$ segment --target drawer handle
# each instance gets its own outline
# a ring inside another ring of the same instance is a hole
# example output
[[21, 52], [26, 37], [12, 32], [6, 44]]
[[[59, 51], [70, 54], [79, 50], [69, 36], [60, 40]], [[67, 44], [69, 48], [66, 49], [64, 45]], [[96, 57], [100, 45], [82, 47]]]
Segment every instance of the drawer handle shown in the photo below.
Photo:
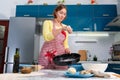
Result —
[[110, 30], [110, 28], [104, 28], [104, 30]]
[[120, 70], [120, 68], [112, 68], [115, 70]]
[[27, 15], [23, 15], [26, 16], [31, 16], [29, 14], [25, 14]]
[[110, 15], [108, 14], [103, 14], [103, 16], [107, 16], [106, 17]]

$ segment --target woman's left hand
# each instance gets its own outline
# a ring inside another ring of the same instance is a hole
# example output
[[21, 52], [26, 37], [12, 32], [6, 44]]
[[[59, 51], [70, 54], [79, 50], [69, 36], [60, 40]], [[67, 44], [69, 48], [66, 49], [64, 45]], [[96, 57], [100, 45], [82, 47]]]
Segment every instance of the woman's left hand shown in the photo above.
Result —
[[69, 48], [66, 48], [65, 51], [65, 53], [71, 53]]

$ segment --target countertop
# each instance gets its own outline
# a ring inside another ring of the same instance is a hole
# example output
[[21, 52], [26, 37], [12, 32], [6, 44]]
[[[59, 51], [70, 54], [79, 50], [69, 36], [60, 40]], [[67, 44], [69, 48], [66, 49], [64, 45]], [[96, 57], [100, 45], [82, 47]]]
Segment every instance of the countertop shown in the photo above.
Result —
[[67, 71], [57, 70], [40, 70], [40, 71], [29, 73], [31, 74], [27, 74], [15, 73], [8, 73], [0, 74], [0, 80], [57, 80], [55, 79], [60, 80], [107, 80], [105, 79], [110, 80], [120, 80], [120, 77], [118, 76], [119, 75], [112, 72], [107, 72], [105, 73], [110, 74], [110, 78], [100, 78], [96, 77], [84, 78], [69, 78], [64, 76], [64, 73]]
[[116, 64], [120, 64], [120, 61], [80, 61], [77, 63], [103, 63]]

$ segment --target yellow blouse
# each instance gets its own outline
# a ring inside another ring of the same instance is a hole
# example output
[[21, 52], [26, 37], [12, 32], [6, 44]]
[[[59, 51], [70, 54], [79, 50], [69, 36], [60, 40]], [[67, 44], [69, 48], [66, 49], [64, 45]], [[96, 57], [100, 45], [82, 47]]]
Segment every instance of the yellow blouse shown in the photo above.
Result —
[[[43, 24], [43, 36], [45, 41], [50, 41], [54, 39], [54, 35], [52, 33], [53, 26], [53, 22], [50, 20], [45, 20]], [[67, 47], [68, 48], [69, 48], [68, 43], [68, 33], [69, 32], [65, 31], [66, 33], [66, 37], [64, 41], [64, 44], [63, 44], [66, 50]]]

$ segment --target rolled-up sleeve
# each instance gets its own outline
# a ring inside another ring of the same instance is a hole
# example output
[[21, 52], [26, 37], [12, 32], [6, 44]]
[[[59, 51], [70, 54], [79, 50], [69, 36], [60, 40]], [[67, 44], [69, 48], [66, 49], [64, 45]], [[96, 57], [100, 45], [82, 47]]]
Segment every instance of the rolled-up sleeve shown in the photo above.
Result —
[[52, 21], [48, 20], [45, 20], [43, 24], [43, 36], [45, 41], [50, 41], [54, 39], [54, 36], [52, 32], [53, 26], [53, 25]]

